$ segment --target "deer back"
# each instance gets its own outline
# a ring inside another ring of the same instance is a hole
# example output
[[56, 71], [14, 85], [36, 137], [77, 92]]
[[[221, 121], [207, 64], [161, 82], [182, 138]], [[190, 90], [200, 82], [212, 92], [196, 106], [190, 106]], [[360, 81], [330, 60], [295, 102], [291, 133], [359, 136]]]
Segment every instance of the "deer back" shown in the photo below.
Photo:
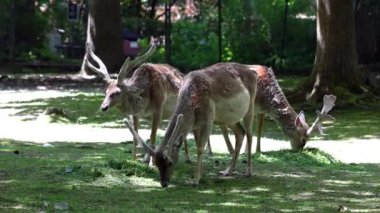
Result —
[[164, 117], [169, 117], [168, 113], [172, 113], [174, 111], [175, 103], [177, 96], [180, 85], [182, 81], [182, 74], [172, 66], [164, 64], [144, 64], [137, 68], [131, 77], [124, 80], [121, 85], [118, 85], [122, 91], [122, 103], [120, 106], [122, 111], [126, 114], [139, 115], [145, 117], [150, 115], [155, 110], [163, 109], [164, 113]]

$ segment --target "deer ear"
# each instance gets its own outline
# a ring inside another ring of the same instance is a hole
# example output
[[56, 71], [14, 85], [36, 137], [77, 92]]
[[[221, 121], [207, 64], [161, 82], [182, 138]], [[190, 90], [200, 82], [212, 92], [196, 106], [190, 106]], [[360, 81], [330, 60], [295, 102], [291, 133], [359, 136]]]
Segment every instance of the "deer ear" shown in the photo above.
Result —
[[307, 126], [308, 126], [305, 119], [305, 116], [302, 110], [297, 116], [295, 120], [295, 126], [298, 128], [303, 128]]

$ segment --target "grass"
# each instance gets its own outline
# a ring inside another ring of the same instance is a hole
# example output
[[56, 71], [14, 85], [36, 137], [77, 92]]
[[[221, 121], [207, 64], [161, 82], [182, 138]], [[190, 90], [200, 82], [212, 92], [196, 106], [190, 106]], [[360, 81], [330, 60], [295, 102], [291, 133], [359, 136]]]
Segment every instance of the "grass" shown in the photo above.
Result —
[[[165, 189], [160, 187], [158, 170], [131, 160], [132, 144], [80, 143], [73, 142], [63, 143], [51, 143], [53, 147], [45, 147], [40, 144], [0, 139], [0, 212], [154, 212], [316, 212], [359, 211], [380, 212], [380, 164], [345, 164], [336, 160], [332, 156], [317, 149], [307, 149], [301, 152], [286, 150], [267, 152], [253, 155], [254, 177], [244, 177], [245, 165], [245, 156], [240, 157], [237, 167], [237, 173], [230, 177], [219, 176], [218, 172], [226, 168], [231, 157], [226, 154], [216, 154], [211, 157], [205, 157], [204, 176], [199, 187], [195, 188], [190, 185], [195, 164], [184, 163], [183, 152], [174, 174], [170, 187]], [[103, 95], [96, 93], [91, 93], [57, 98], [37, 99], [30, 101], [20, 101], [1, 105], [0, 109], [15, 109], [13, 116], [21, 117], [24, 121], [38, 119], [48, 106], [60, 108], [65, 112], [65, 119], [56, 119], [57, 122], [118, 127], [123, 127], [120, 113], [114, 109], [106, 113], [98, 111]], [[343, 141], [350, 138], [380, 138], [380, 111], [377, 106], [366, 108], [351, 108], [333, 109], [332, 113], [336, 120], [326, 131], [326, 139]], [[265, 122], [264, 137], [287, 140], [274, 121], [268, 118]], [[306, 108], [306, 118], [310, 123], [314, 117], [314, 109]], [[287, 87], [294, 86], [292, 78], [285, 78], [279, 83]], [[194, 141], [189, 141], [191, 153], [195, 153]], [[142, 126], [149, 129], [148, 122], [144, 121]], [[295, 106], [296, 112], [301, 110], [300, 106]], [[166, 128], [166, 122], [161, 127]], [[193, 162], [196, 157], [192, 155]]]
[[245, 165], [241, 158], [237, 169], [240, 173], [230, 177], [221, 177], [217, 173], [228, 165], [230, 155], [217, 155], [205, 158], [205, 174], [198, 188], [191, 187], [190, 181], [194, 164], [188, 164], [181, 158], [169, 188], [164, 189], [159, 186], [157, 171], [144, 164], [131, 161], [130, 156], [131, 144], [100, 144], [54, 143], [52, 147], [44, 147], [39, 144], [2, 140], [0, 144], [0, 158], [1, 162], [0, 177], [0, 212], [36, 212], [40, 210], [51, 213], [62, 204], [68, 205], [68, 210], [74, 212], [225, 212], [272, 212], [289, 211], [336, 212], [341, 205], [353, 211], [357, 210], [380, 211], [380, 166], [368, 164], [348, 165], [340, 163], [327, 154], [315, 149], [311, 149], [295, 153], [285, 150], [254, 155], [254, 176], [249, 178], [242, 175]]

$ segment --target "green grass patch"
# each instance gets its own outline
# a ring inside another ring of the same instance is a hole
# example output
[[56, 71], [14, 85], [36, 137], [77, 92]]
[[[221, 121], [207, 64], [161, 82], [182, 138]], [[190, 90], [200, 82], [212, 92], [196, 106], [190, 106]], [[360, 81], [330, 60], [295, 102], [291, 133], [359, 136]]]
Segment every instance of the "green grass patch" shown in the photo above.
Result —
[[[157, 170], [139, 162], [131, 161], [131, 144], [109, 144], [53, 143], [54, 147], [47, 147], [37, 144], [5, 140], [0, 140], [0, 212], [7, 212], [57, 212], [59, 208], [72, 212], [280, 212], [284, 211], [299, 212], [337, 212], [340, 205], [351, 211], [380, 211], [380, 166], [375, 164], [344, 164], [334, 159], [329, 155], [316, 149], [307, 149], [302, 152], [293, 152], [286, 150], [258, 154], [253, 157], [254, 177], [245, 177], [243, 174], [245, 170], [245, 156], [240, 157], [237, 167], [237, 173], [230, 177], [219, 176], [218, 172], [226, 168], [230, 159], [229, 155], [216, 155], [204, 158], [204, 176], [199, 187], [193, 188], [190, 183], [195, 164], [184, 163], [183, 152], [177, 166], [170, 187], [165, 189], [160, 187]], [[190, 147], [194, 152], [194, 143], [190, 141]], [[194, 154], [191, 159], [196, 160]]]

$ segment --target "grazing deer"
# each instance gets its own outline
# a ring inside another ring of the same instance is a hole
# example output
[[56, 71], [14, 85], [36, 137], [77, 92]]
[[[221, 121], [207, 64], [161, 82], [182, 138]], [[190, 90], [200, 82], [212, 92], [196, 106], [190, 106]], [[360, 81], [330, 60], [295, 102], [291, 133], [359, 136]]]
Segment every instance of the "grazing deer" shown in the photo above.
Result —
[[[154, 52], [156, 46], [153, 46], [143, 55], [131, 61], [127, 58], [120, 70], [117, 79], [111, 79], [106, 67], [99, 57], [96, 56], [87, 44], [85, 64], [92, 70], [101, 75], [108, 85], [105, 91], [105, 97], [101, 105], [101, 110], [105, 111], [111, 107], [116, 107], [126, 116], [133, 115], [133, 124], [136, 131], [138, 131], [139, 121], [139, 117], [150, 117], [152, 121], [150, 139], [152, 145], [155, 146], [157, 130], [160, 124], [161, 119], [165, 119], [170, 117], [174, 111], [176, 104], [179, 89], [182, 82], [183, 74], [173, 67], [167, 64], [151, 64], [149, 63], [143, 64]], [[136, 140], [134, 137], [134, 145], [133, 158], [136, 159]], [[89, 59], [97, 63], [98, 67], [90, 63]], [[128, 77], [133, 69], [135, 70], [129, 79]], [[149, 158], [144, 159], [149, 161]], [[186, 150], [186, 156], [188, 156]]]
[[[220, 124], [229, 126], [235, 134], [236, 140], [236, 146], [230, 164], [222, 174], [229, 175], [233, 172], [240, 150], [246, 130], [248, 147], [252, 141], [252, 128], [254, 113], [254, 102], [256, 94], [256, 88], [257, 78], [256, 69], [263, 69], [262, 66], [250, 66], [233, 63], [219, 63], [203, 69], [191, 72], [185, 77], [180, 90], [176, 108], [160, 145], [154, 149], [143, 141], [134, 130], [126, 118], [125, 122], [134, 136], [154, 158], [154, 164], [158, 167], [160, 174], [160, 182], [162, 187], [168, 186], [174, 167], [178, 161], [179, 149], [187, 135], [190, 131], [194, 131], [197, 153], [197, 162], [194, 176], [193, 185], [198, 185], [202, 175], [202, 156], [204, 148], [211, 132], [212, 128], [214, 122]], [[251, 153], [248, 151], [246, 173], [249, 177], [252, 173], [251, 164]], [[245, 131], [240, 122], [242, 119], [244, 121]]]
[[[281, 127], [284, 134], [289, 137], [292, 149], [297, 150], [303, 149], [311, 134], [317, 129], [323, 135], [322, 126], [322, 122], [328, 120], [334, 120], [334, 118], [327, 114], [332, 108], [336, 99], [336, 97], [332, 95], [326, 95], [324, 98], [324, 103], [322, 111], [317, 113], [318, 117], [311, 127], [307, 124], [303, 111], [297, 114], [287, 100], [279, 85], [271, 68], [260, 67], [262, 68], [255, 69], [258, 75], [257, 90], [255, 102], [255, 112], [257, 119], [257, 137], [256, 152], [261, 152], [261, 145], [260, 143], [262, 132], [265, 114], [267, 114], [275, 120]], [[232, 147], [232, 146], [227, 136], [225, 140], [228, 147]], [[227, 131], [226, 129], [221, 131]]]

